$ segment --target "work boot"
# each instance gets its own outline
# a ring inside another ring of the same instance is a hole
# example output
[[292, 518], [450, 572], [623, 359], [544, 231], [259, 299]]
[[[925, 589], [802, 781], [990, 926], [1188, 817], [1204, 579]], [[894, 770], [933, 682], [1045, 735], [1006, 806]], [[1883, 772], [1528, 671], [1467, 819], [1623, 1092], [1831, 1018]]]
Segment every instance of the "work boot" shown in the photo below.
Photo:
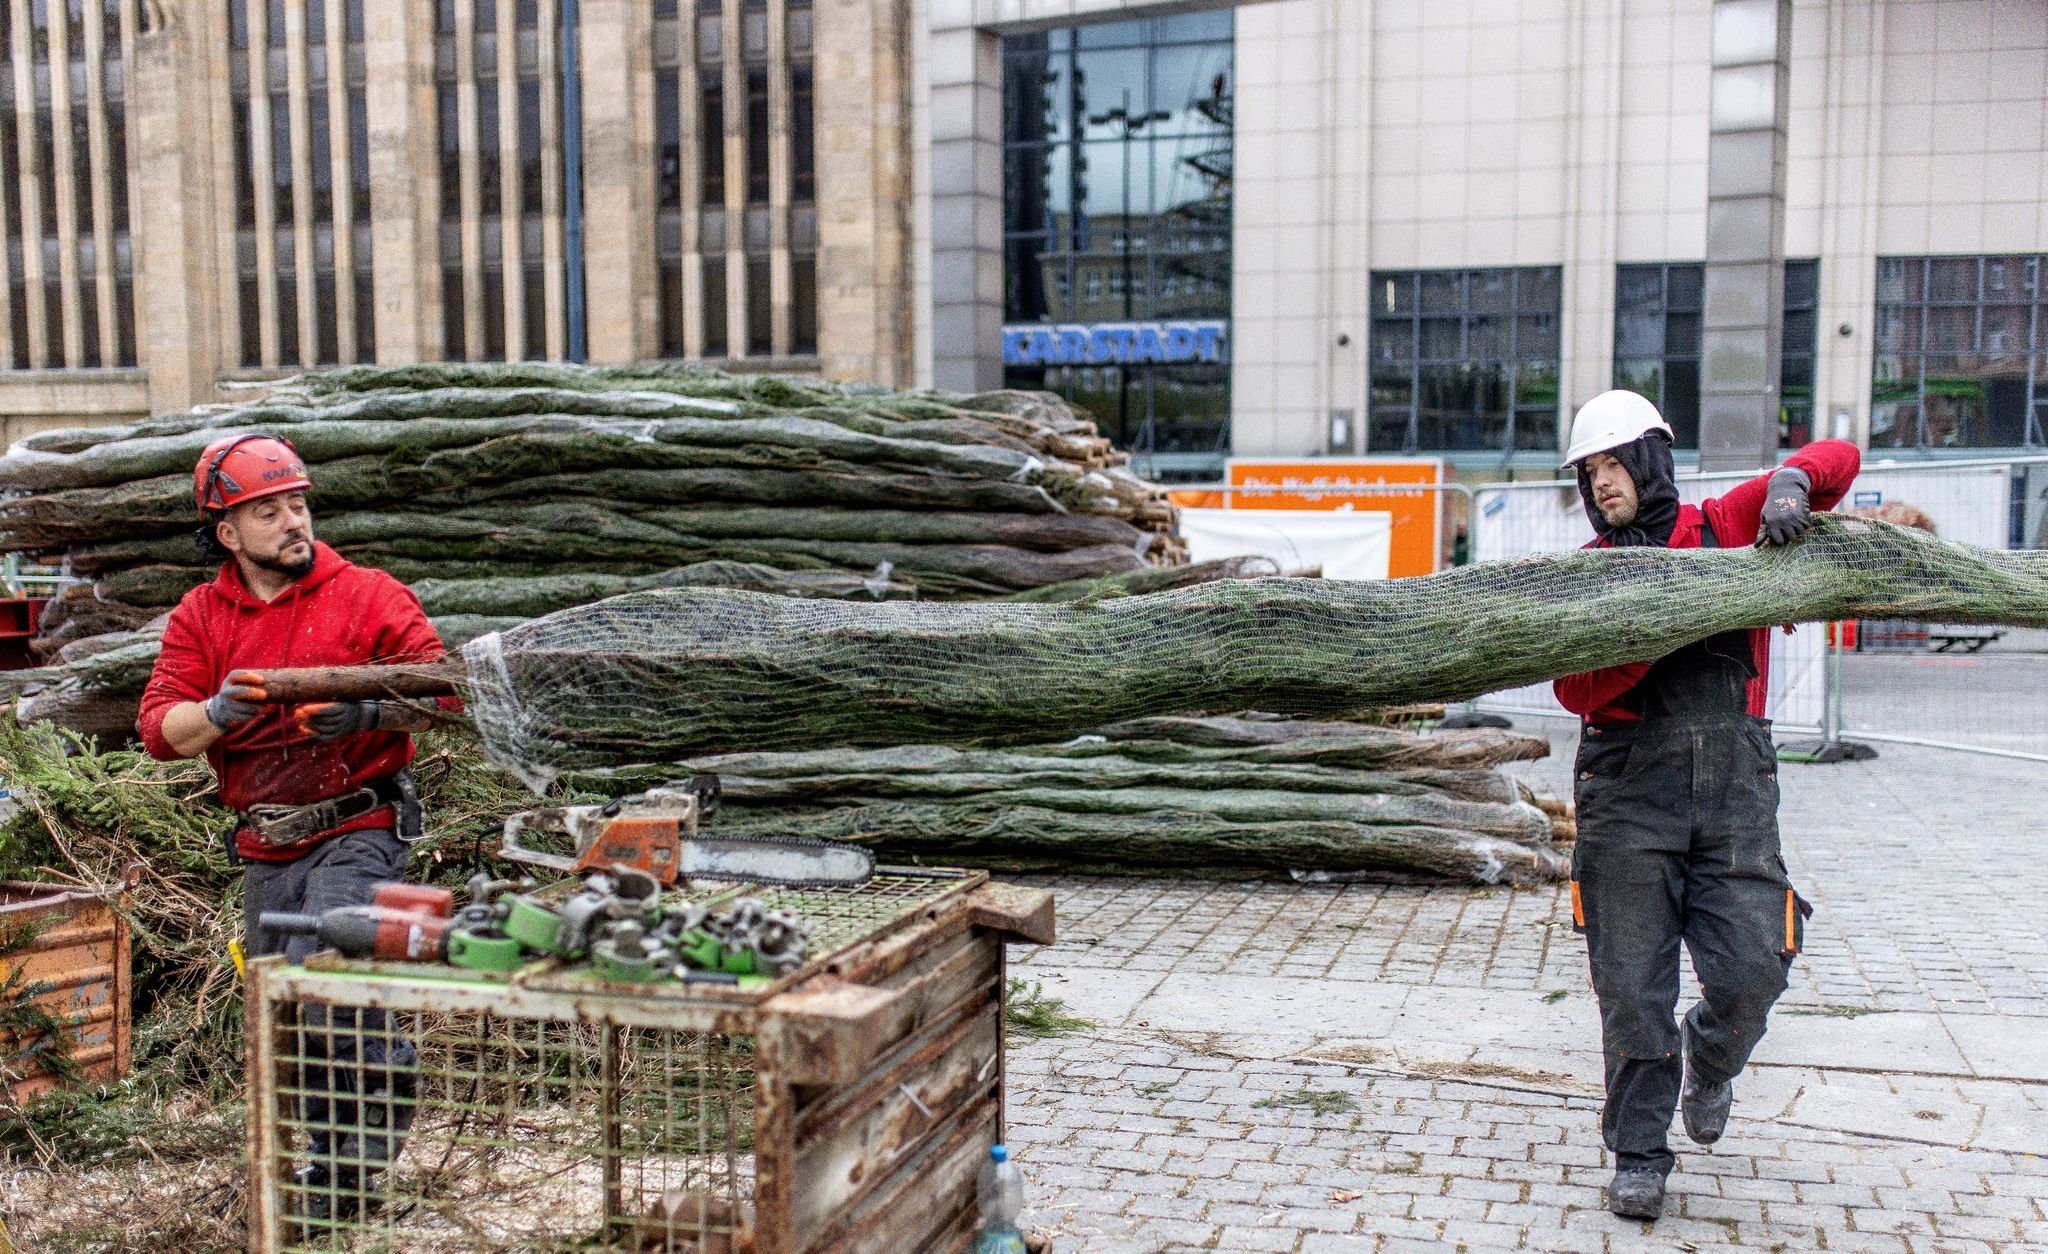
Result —
[[1608, 1210], [1618, 1216], [1653, 1221], [1660, 1217], [1665, 1196], [1665, 1177], [1654, 1169], [1617, 1169], [1608, 1187]]
[[1724, 1133], [1732, 1104], [1732, 1082], [1706, 1083], [1696, 1073], [1692, 1057], [1690, 1023], [1682, 1033], [1682, 1052], [1684, 1056], [1684, 1079], [1681, 1095], [1682, 1120], [1686, 1133], [1697, 1145], [1712, 1146]]

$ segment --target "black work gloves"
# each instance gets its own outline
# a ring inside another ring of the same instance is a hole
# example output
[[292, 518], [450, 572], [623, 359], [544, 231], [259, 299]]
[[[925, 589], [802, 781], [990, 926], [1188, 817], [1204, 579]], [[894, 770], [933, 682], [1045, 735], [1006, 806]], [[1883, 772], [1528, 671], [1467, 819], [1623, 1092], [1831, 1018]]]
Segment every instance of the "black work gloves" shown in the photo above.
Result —
[[232, 672], [223, 682], [219, 691], [205, 703], [205, 712], [209, 721], [222, 732], [230, 732], [250, 721], [260, 712], [261, 689], [242, 680], [247, 676], [242, 672]]
[[1810, 479], [1806, 472], [1786, 466], [1773, 473], [1767, 483], [1766, 499], [1761, 512], [1759, 543], [1774, 546], [1783, 546], [1798, 540], [1811, 528], [1813, 520], [1809, 499]]
[[294, 720], [300, 729], [319, 740], [328, 741], [378, 729], [382, 724], [385, 704], [375, 701], [352, 701], [298, 705], [293, 712]]

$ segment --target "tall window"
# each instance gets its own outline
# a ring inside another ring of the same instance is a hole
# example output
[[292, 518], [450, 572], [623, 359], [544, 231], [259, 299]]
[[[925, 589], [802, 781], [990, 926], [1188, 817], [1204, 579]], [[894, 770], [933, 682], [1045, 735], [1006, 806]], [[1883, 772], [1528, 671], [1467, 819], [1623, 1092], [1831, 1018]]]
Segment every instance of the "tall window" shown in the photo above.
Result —
[[[1673, 429], [1676, 448], [1696, 449], [1699, 444], [1701, 337], [1704, 268], [1701, 263], [1628, 264], [1617, 267], [1613, 386], [1636, 391], [1655, 402]], [[1809, 258], [1785, 261], [1780, 382], [1780, 445], [1790, 448], [1812, 440], [1813, 396], [1817, 333], [1818, 262]]]
[[663, 356], [722, 358], [810, 356], [817, 352], [816, 239], [812, 11], [808, 0], [788, 0], [778, 29], [768, 0], [743, 0], [736, 23], [727, 25], [722, 0], [680, 0], [657, 7], [655, 25], [657, 170], [654, 238], [660, 295], [659, 339]]
[[1879, 258], [1871, 426], [1871, 446], [1904, 448], [2035, 447], [2048, 438], [2048, 258], [2039, 255]]
[[1560, 267], [1376, 272], [1372, 275], [1371, 385], [1372, 413], [1367, 436], [1371, 452], [1556, 450], [1558, 440]]
[[[1130, 21], [1012, 37], [1004, 41], [1006, 364], [1011, 386], [1051, 389], [1084, 406], [1118, 446], [1161, 455], [1159, 473], [1215, 474], [1230, 437], [1227, 326], [1230, 310], [1234, 97], [1234, 21], [1228, 11]], [[1101, 328], [1137, 324], [1128, 339]]]
[[133, 248], [130, 225], [136, 212], [127, 120], [131, 99], [128, 71], [143, 18], [140, 0], [71, 0], [68, 5], [40, 0], [30, 5], [0, 4], [0, 263], [0, 368], [85, 369], [136, 365]]
[[266, 368], [353, 362], [373, 358], [375, 337], [367, 141], [367, 105], [362, 0], [344, 0], [339, 24], [330, 27], [325, 0], [229, 0], [229, 88], [233, 111], [238, 318], [232, 323], [243, 367]]
[[442, 193], [441, 253], [445, 356], [455, 360], [561, 359], [567, 352], [565, 196], [561, 154], [560, 0], [441, 0], [436, 9], [436, 68]]

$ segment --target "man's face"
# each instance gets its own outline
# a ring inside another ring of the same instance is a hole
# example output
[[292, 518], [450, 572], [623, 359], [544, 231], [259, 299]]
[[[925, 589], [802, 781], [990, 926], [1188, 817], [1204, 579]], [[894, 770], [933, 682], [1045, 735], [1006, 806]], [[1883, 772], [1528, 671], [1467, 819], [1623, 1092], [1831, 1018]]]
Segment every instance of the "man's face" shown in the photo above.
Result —
[[1620, 461], [1610, 453], [1591, 454], [1584, 463], [1596, 507], [1610, 526], [1625, 526], [1634, 521], [1639, 505], [1637, 488], [1631, 475]]
[[312, 519], [305, 491], [296, 491], [266, 497], [232, 508], [218, 528], [219, 542], [238, 558], [260, 568], [298, 579], [311, 572], [314, 562]]

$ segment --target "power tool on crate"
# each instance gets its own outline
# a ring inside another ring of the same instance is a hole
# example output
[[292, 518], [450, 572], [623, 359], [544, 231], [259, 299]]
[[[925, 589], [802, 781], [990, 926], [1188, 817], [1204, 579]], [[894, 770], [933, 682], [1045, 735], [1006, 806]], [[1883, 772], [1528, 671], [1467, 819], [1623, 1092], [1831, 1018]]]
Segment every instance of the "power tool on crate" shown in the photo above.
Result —
[[[856, 887], [870, 880], [876, 867], [872, 852], [860, 845], [796, 838], [724, 837], [700, 833], [700, 821], [716, 811], [720, 790], [717, 776], [698, 776], [678, 785], [663, 787], [601, 805], [575, 805], [526, 811], [507, 820], [501, 854], [508, 859], [538, 867], [581, 874], [627, 867], [649, 874], [663, 888], [673, 888], [679, 881], [699, 879], [798, 887]], [[552, 845], [571, 844], [574, 854], [553, 853], [534, 846], [528, 840]]]
[[433, 886], [391, 882], [375, 886], [371, 904], [336, 908], [317, 914], [263, 912], [258, 926], [273, 934], [313, 936], [320, 944], [347, 957], [391, 961], [442, 963], [469, 969], [500, 971], [514, 969], [521, 962], [520, 944], [501, 929], [489, 901], [475, 902], [457, 913], [451, 890]]

